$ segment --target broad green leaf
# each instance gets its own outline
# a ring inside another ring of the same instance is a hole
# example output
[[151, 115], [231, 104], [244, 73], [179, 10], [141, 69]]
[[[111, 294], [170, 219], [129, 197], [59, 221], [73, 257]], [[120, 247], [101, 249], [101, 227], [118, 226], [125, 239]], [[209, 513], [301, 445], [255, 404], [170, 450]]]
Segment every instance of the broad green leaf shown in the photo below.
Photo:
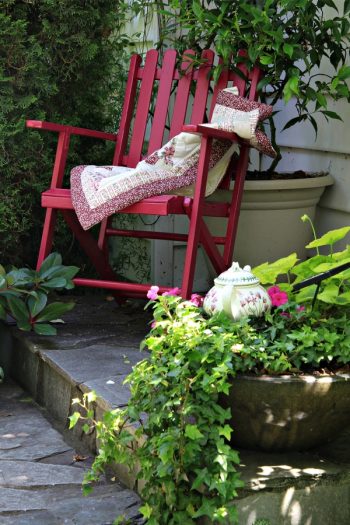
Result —
[[273, 64], [274, 59], [273, 58], [272, 56], [268, 55], [262, 55], [259, 59], [259, 60], [262, 65], [266, 65]]
[[350, 258], [348, 258], [341, 261], [337, 260], [333, 262], [329, 262], [323, 263], [315, 267], [314, 270], [317, 273], [322, 273], [338, 267], [349, 262], [350, 262]]
[[71, 302], [72, 303], [64, 303], [54, 302], [44, 308], [37, 317], [36, 320], [37, 322], [46, 321], [50, 321], [59, 318], [63, 314], [69, 311], [74, 307], [75, 303]]
[[0, 289], [5, 287], [7, 284], [7, 280], [6, 282], [5, 276], [4, 278], [1, 274], [0, 277]]
[[336, 299], [339, 294], [339, 287], [334, 284], [330, 284], [326, 285], [322, 292], [318, 294], [317, 298], [322, 301], [328, 303], [332, 304], [335, 303]]
[[16, 320], [20, 322], [29, 321], [30, 317], [30, 315], [27, 307], [24, 301], [18, 297], [12, 296], [13, 297], [8, 297], [7, 300], [11, 313]]
[[28, 300], [28, 307], [32, 317], [36, 317], [45, 307], [47, 303], [48, 298], [46, 294], [39, 291], [39, 292], [36, 293], [36, 297], [31, 296]]
[[280, 259], [270, 264], [268, 263], [264, 263], [253, 269], [252, 273], [260, 280], [261, 284], [275, 284], [276, 280], [279, 275], [284, 275], [291, 271], [298, 259], [296, 252], [286, 257]]
[[65, 278], [61, 277], [57, 277], [44, 282], [41, 286], [47, 288], [63, 288], [66, 286], [67, 282], [67, 281]]
[[43, 323], [38, 323], [36, 322], [33, 326], [34, 331], [39, 335], [44, 335], [49, 336], [58, 334], [57, 333], [57, 331], [55, 327], [49, 324]]
[[40, 268], [38, 273], [39, 275], [40, 276], [50, 268], [54, 266], [57, 266], [62, 264], [62, 258], [60, 254], [54, 252], [49, 255], [43, 262]]
[[294, 49], [293, 46], [287, 43], [286, 42], [283, 46], [283, 51], [291, 58], [293, 54]]
[[309, 243], [305, 248], [315, 248], [323, 246], [332, 246], [336, 242], [341, 240], [347, 235], [350, 230], [350, 226], [346, 226], [338, 229], [332, 230], [328, 232], [321, 237]]
[[342, 66], [339, 71], [338, 76], [341, 80], [345, 80], [349, 78], [350, 76], [350, 66]]
[[188, 438], [192, 440], [196, 440], [200, 439], [204, 437], [202, 433], [199, 430], [197, 426], [198, 425], [187, 424], [185, 428], [185, 434]]
[[3, 266], [0, 264], [0, 276], [5, 276], [6, 274], [6, 272]]
[[31, 331], [32, 327], [31, 323], [29, 321], [25, 320], [21, 320], [17, 321], [17, 326], [20, 330], [25, 331]]
[[76, 274], [79, 270], [79, 268], [75, 266], [65, 266], [59, 265], [61, 266], [54, 266], [48, 269], [40, 275], [41, 279], [44, 279], [56, 277], [62, 277], [66, 279], [72, 279]]

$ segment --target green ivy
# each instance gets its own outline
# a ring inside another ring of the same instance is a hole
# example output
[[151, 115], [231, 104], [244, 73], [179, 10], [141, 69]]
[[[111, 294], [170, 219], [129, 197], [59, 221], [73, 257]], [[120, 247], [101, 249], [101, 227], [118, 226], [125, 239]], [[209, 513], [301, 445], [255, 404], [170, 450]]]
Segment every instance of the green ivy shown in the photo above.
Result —
[[[239, 488], [243, 485], [236, 470], [239, 459], [238, 454], [229, 444], [232, 429], [227, 422], [230, 417], [230, 410], [223, 408], [220, 402], [220, 396], [228, 393], [231, 378], [233, 374], [231, 345], [238, 336], [228, 336], [218, 319], [205, 320], [197, 307], [174, 296], [162, 296], [154, 305], [155, 326], [144, 343], [150, 351], [149, 356], [137, 364], [127, 379], [132, 394], [127, 407], [122, 410], [118, 409], [105, 413], [102, 421], [90, 423], [94, 412], [87, 406], [96, 397], [91, 393], [84, 396], [83, 406], [87, 411], [83, 416], [89, 420], [83, 427], [88, 433], [91, 424], [96, 427], [100, 451], [90, 472], [85, 479], [85, 486], [96, 480], [107, 465], [113, 462], [125, 464], [129, 468], [139, 466], [138, 478], [144, 480], [144, 487], [141, 493], [144, 503], [140, 510], [149, 525], [195, 524], [201, 516], [206, 516], [214, 523], [237, 523], [237, 512], [233, 502]], [[71, 417], [71, 427], [83, 417], [76, 411]]]

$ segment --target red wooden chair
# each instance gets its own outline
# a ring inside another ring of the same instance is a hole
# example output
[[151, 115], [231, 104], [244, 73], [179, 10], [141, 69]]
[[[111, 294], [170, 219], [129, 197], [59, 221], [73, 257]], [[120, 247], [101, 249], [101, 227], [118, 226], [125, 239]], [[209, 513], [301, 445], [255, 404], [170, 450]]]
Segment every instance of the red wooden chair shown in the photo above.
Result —
[[[75, 284], [110, 289], [122, 296], [145, 296], [150, 284], [137, 284], [115, 281], [115, 275], [108, 262], [108, 237], [117, 235], [143, 238], [188, 241], [181, 290], [182, 297], [188, 298], [192, 292], [198, 244], [204, 247], [216, 272], [220, 273], [229, 267], [232, 259], [244, 182], [248, 163], [249, 147], [241, 144], [240, 154], [235, 170], [235, 182], [231, 204], [206, 201], [204, 197], [212, 138], [224, 138], [235, 142], [239, 140], [235, 134], [202, 126], [206, 115], [210, 117], [219, 90], [233, 84], [238, 88], [240, 95], [245, 95], [249, 86], [249, 100], [256, 100], [260, 71], [256, 66], [249, 74], [243, 65], [239, 66], [247, 79], [231, 71], [223, 70], [215, 86], [210, 75], [215, 55], [210, 49], [202, 53], [203, 64], [194, 68], [189, 57], [195, 53], [190, 50], [184, 53], [180, 69], [176, 65], [177, 55], [175, 50], [166, 50], [161, 67], [158, 63], [159, 57], [155, 49], [147, 53], [144, 65], [140, 56], [134, 55], [131, 59], [119, 132], [114, 134], [40, 121], [28, 120], [27, 127], [58, 132], [58, 142], [50, 189], [42, 193], [42, 207], [47, 208], [38, 260], [38, 267], [51, 251], [57, 212], [61, 213], [99, 274], [102, 280], [75, 278]], [[155, 84], [159, 84], [148, 144], [148, 155], [162, 146], [166, 120], [171, 115], [169, 138], [183, 131], [200, 131], [202, 136], [198, 172], [194, 198], [166, 195], [145, 199], [119, 212], [161, 216], [172, 214], [187, 215], [190, 222], [188, 235], [181, 233], [174, 233], [116, 230], [111, 228], [111, 220], [104, 220], [101, 224], [98, 240], [81, 228], [73, 208], [69, 189], [63, 188], [63, 179], [71, 135], [80, 135], [110, 140], [116, 143], [113, 164], [134, 167], [141, 159], [146, 129], [149, 124], [149, 109]], [[206, 226], [203, 216], [228, 217], [226, 236], [222, 237], [213, 237]], [[228, 187], [230, 173], [226, 173], [222, 187]], [[209, 109], [208, 95], [212, 87], [213, 91]], [[217, 245], [224, 245], [223, 253], [218, 250]], [[189, 119], [187, 127], [185, 119]], [[168, 289], [163, 287], [160, 292]]]

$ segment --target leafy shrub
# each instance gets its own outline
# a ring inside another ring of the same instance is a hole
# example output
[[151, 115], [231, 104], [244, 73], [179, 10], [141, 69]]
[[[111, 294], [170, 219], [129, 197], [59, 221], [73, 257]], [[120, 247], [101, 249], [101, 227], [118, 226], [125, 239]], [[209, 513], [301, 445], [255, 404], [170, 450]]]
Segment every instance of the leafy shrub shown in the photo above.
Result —
[[[0, 258], [3, 264], [32, 264], [40, 236], [43, 214], [40, 210], [40, 193], [49, 184], [57, 139], [55, 134], [25, 130], [25, 119], [39, 119], [114, 132], [120, 104], [121, 85], [124, 77], [124, 50], [128, 39], [121, 32], [123, 13], [114, 0], [78, 0], [74, 2], [67, 0], [43, 0], [23, 1], [3, 0], [1, 4], [0, 21], [0, 46], [2, 51], [0, 57], [0, 194], [7, 197], [0, 199]], [[75, 152], [70, 158], [70, 164], [110, 162], [112, 154], [102, 141], [75, 138]], [[56, 249], [66, 252], [72, 239], [63, 234], [64, 239], [56, 244]]]
[[0, 264], [0, 320], [6, 321], [8, 315], [14, 318], [19, 329], [26, 331], [34, 330], [38, 335], [56, 335], [56, 328], [49, 323], [56, 320], [63, 314], [71, 310], [75, 304], [71, 302], [54, 302], [47, 305], [49, 292], [66, 289], [70, 291], [74, 286], [72, 279], [79, 270], [76, 266], [63, 266], [61, 255], [52, 252], [43, 262], [39, 270], [35, 271], [27, 268], [12, 268], [8, 273]]

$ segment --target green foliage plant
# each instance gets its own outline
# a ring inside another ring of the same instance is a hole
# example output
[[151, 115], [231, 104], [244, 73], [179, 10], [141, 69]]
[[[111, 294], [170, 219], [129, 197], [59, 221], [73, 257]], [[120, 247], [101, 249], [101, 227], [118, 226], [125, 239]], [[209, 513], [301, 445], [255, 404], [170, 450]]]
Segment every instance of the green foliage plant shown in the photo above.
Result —
[[[350, 363], [350, 327], [348, 322], [350, 311], [350, 268], [322, 280], [317, 290], [317, 284], [312, 284], [293, 294], [293, 287], [299, 283], [350, 262], [350, 245], [340, 251], [334, 251], [334, 244], [344, 239], [350, 231], [350, 227], [343, 227], [329, 232], [310, 242], [306, 247], [317, 252], [304, 261], [299, 261], [295, 253], [271, 263], [264, 263], [253, 270], [263, 285], [272, 286], [271, 290], [275, 289], [277, 282], [281, 294], [285, 294], [285, 299], [267, 315], [264, 320], [256, 320], [251, 323], [257, 333], [262, 346], [261, 359], [254, 364], [257, 355], [250, 356], [252, 370], [274, 373], [294, 372], [335, 371], [341, 368], [348, 368]], [[312, 223], [308, 216], [304, 215], [301, 220]], [[247, 351], [242, 351], [241, 358], [245, 357]], [[320, 248], [327, 250], [320, 254]]]
[[39, 270], [35, 271], [27, 268], [13, 268], [7, 272], [4, 267], [0, 265], [0, 320], [6, 321], [8, 316], [14, 319], [19, 329], [25, 331], [33, 330], [40, 335], [56, 335], [56, 329], [50, 322], [60, 322], [60, 316], [74, 308], [74, 303], [57, 301], [48, 304], [48, 294], [53, 291], [69, 290], [74, 287], [72, 279], [79, 270], [74, 266], [63, 266], [61, 255], [52, 252], [43, 262]]
[[[315, 116], [318, 112], [328, 119], [342, 119], [331, 107], [333, 101], [343, 98], [350, 101], [350, 93], [347, 81], [350, 77], [349, 52], [350, 4], [349, 0], [338, 2], [339, 8], [333, 0], [213, 0], [209, 2], [205, 0], [172, 0], [152, 2], [148, 0], [136, 0], [132, 5], [132, 9], [139, 11], [156, 4], [161, 21], [159, 46], [174, 46], [182, 51], [191, 48], [201, 50], [212, 46], [223, 59], [223, 64], [227, 63], [233, 50], [241, 49], [246, 51], [246, 56], [241, 58], [250, 66], [258, 61], [265, 75], [258, 86], [263, 100], [267, 98], [273, 106], [280, 100], [289, 101], [294, 99], [297, 116], [288, 121], [285, 128], [301, 122], [310, 122], [317, 134], [317, 123]], [[276, 148], [276, 130], [272, 116], [270, 120], [272, 142]], [[325, 61], [329, 61], [330, 67], [324, 71]], [[221, 66], [217, 66], [216, 75], [220, 73]]]
[[[25, 119], [36, 119], [107, 131], [116, 131], [122, 100], [125, 75], [125, 54], [130, 39], [123, 31], [123, 6], [114, 0], [74, 0], [38, 0], [24, 1], [2, 0], [0, 14], [0, 151], [0, 194], [7, 197], [0, 199], [0, 258], [2, 264], [33, 265], [43, 221], [43, 214], [40, 210], [40, 193], [49, 186], [57, 141], [57, 135], [25, 129]], [[68, 161], [68, 168], [80, 164], [105, 164], [111, 162], [112, 152], [104, 141], [74, 137]], [[54, 250], [67, 254], [72, 239], [60, 224], [60, 233]], [[76, 263], [80, 264], [79, 251], [74, 253]]]
[[96, 428], [99, 445], [99, 451], [91, 471], [85, 478], [85, 488], [98, 478], [108, 464], [115, 462], [131, 468], [137, 466], [139, 479], [144, 480], [141, 495], [144, 502], [140, 510], [149, 525], [196, 524], [203, 515], [215, 523], [237, 523], [237, 513], [233, 501], [242, 483], [236, 470], [239, 459], [237, 452], [229, 446], [229, 441], [232, 430], [227, 422], [231, 412], [220, 405], [220, 396], [228, 393], [231, 378], [233, 373], [231, 344], [237, 341], [237, 335], [229, 333], [219, 318], [205, 319], [200, 308], [174, 295], [156, 296], [152, 303], [154, 310], [154, 322], [150, 333], [143, 343], [149, 352], [146, 358], [138, 363], [126, 380], [130, 387], [131, 396], [126, 408], [113, 410], [104, 414], [102, 421], [90, 421], [93, 413], [88, 404], [95, 399], [93, 392], [84, 396], [84, 402], [74, 401], [83, 407], [84, 417], [77, 410], [71, 417], [71, 427], [80, 419], [86, 419], [83, 429], [89, 433], [92, 424]]
[[[263, 316], [232, 321], [222, 312], [208, 318], [201, 306], [202, 300], [194, 294], [188, 302], [177, 296], [177, 288], [160, 296], [158, 286], [153, 286], [148, 293], [154, 316], [150, 332], [141, 346], [149, 352], [134, 368], [126, 380], [131, 393], [127, 407], [106, 412], [101, 421], [95, 421], [92, 406], [97, 394], [91, 392], [73, 402], [80, 408], [69, 417], [71, 428], [81, 419], [85, 433], [95, 428], [100, 450], [84, 482], [86, 494], [108, 464], [117, 463], [138, 471], [137, 478], [143, 480], [141, 494], [144, 502], [140, 510], [149, 525], [196, 524], [203, 515], [214, 523], [238, 523], [234, 499], [242, 484], [236, 469], [239, 459], [237, 452], [228, 445], [233, 428], [228, 423], [231, 411], [223, 406], [222, 402], [237, 374], [272, 375], [290, 374], [294, 375], [331, 373], [350, 368], [350, 327], [348, 322], [350, 310], [350, 268], [322, 282], [317, 301], [313, 304], [315, 285], [309, 286], [294, 294], [292, 286], [350, 260], [350, 246], [339, 252], [334, 252], [334, 244], [349, 234], [350, 226], [327, 232], [307, 245], [317, 253], [301, 263], [295, 253], [272, 263], [265, 263], [252, 270], [267, 287], [274, 307]], [[319, 254], [320, 248], [329, 248], [329, 254]], [[122, 516], [114, 523], [125, 523]], [[304, 222], [311, 220], [305, 215]]]

